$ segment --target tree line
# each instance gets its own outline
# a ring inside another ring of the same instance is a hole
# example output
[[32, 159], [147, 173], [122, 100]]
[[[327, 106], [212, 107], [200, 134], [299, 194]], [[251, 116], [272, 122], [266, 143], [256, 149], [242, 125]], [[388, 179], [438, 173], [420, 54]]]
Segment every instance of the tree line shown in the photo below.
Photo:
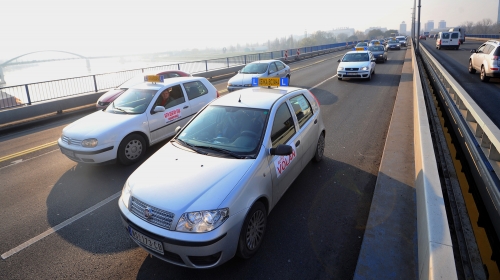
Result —
[[459, 27], [461, 27], [465, 28], [466, 32], [466, 34], [476, 34], [480, 35], [487, 34], [500, 34], [500, 23], [496, 23], [492, 20], [487, 18], [484, 19], [476, 22], [468, 21], [462, 23]]

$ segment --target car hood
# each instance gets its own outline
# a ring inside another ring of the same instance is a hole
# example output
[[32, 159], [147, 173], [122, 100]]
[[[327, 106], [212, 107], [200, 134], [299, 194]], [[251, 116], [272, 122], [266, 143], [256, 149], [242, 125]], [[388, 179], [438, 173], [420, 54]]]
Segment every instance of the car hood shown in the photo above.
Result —
[[369, 67], [370, 66], [370, 62], [366, 61], [361, 61], [359, 62], [341, 62], [339, 65], [339, 67], [350, 68], [360, 68], [365, 66]]
[[241, 179], [255, 161], [255, 159], [241, 159], [225, 158], [203, 155], [187, 149], [178, 147], [169, 142], [146, 161], [129, 177], [128, 182], [131, 189], [131, 195], [149, 205], [172, 212], [177, 216], [190, 211], [208, 210], [217, 209], [230, 192]]
[[98, 111], [79, 119], [67, 126], [63, 130], [63, 134], [68, 137], [75, 139], [83, 140], [89, 138], [99, 138], [99, 137], [118, 129], [123, 130], [124, 127], [132, 127], [127, 123], [136, 122], [135, 119], [143, 117], [142, 115], [134, 114], [115, 114], [102, 111]]
[[377, 56], [382, 55], [386, 52], [382, 51], [371, 51], [374, 56]]
[[248, 84], [246, 85], [251, 85], [253, 76], [254, 77], [264, 77], [268, 76], [264, 73], [265, 74], [248, 74], [238, 73], [238, 74], [231, 78], [228, 82], [228, 83], [238, 85], [243, 85]]
[[124, 89], [112, 89], [102, 95], [98, 100], [98, 101], [105, 102], [111, 102], [113, 101], [126, 90]]

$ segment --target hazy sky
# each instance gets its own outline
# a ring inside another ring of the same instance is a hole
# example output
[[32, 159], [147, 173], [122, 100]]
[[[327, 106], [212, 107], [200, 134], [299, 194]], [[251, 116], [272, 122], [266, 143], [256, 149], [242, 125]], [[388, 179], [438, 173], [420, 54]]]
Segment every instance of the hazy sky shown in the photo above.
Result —
[[[390, 29], [399, 29], [399, 24], [404, 20], [410, 28], [413, 0], [356, 0], [352, 1], [322, 0], [292, 1], [260, 0], [247, 1], [225, 0], [180, 0], [176, 1], [158, 0], [0, 0], [0, 59], [4, 60], [33, 51], [46, 50], [59, 50], [73, 52], [86, 56], [139, 53], [187, 48], [223, 47], [237, 44], [260, 43], [277, 38], [313, 33], [318, 30], [328, 31], [336, 27], [348, 27], [363, 31], [371, 26], [378, 26]], [[421, 0], [421, 23], [434, 20], [436, 28], [439, 20], [444, 20], [452, 27], [467, 21], [477, 22], [485, 18], [497, 20], [498, 0]]]

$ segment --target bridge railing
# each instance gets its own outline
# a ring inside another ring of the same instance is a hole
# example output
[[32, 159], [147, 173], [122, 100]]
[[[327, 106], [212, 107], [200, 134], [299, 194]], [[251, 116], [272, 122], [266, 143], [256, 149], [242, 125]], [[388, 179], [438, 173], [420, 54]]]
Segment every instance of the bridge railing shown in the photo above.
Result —
[[0, 109], [10, 108], [25, 105], [30, 105], [34, 103], [67, 97], [110, 89], [118, 86], [133, 77], [145, 72], [149, 72], [169, 70], [180, 70], [194, 74], [209, 72], [220, 69], [225, 69], [238, 66], [242, 66], [248, 63], [260, 60], [273, 59], [285, 60], [285, 58], [292, 59], [297, 59], [312, 53], [324, 50], [329, 50], [352, 45], [355, 42], [344, 42], [338, 43], [307, 47], [300, 48], [241, 55], [237, 56], [179, 63], [135, 69], [77, 77], [26, 84], [4, 87], [0, 87]]
[[468, 38], [466, 37], [478, 38], [495, 39], [500, 39], [500, 34], [465, 34], [466, 39]]
[[500, 137], [500, 130], [473, 99], [435, 58], [421, 45], [421, 55], [436, 82], [439, 86], [438, 93], [448, 109], [454, 123], [458, 128], [458, 132], [459, 144], [464, 152], [464, 155], [468, 160], [473, 171], [475, 181], [478, 186], [478, 190], [489, 215], [498, 237], [500, 238]]

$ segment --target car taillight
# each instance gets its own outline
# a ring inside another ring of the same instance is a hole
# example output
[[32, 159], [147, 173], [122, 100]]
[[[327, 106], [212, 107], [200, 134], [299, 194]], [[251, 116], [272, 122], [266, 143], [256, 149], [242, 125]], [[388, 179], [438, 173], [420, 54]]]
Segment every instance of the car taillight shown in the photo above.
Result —
[[216, 92], [216, 97], [219, 98], [220, 96], [219, 92], [217, 90]]
[[500, 56], [494, 56], [493, 55], [492, 60], [500, 60]]
[[441, 44], [441, 39], [438, 39], [437, 42], [437, 44]]

